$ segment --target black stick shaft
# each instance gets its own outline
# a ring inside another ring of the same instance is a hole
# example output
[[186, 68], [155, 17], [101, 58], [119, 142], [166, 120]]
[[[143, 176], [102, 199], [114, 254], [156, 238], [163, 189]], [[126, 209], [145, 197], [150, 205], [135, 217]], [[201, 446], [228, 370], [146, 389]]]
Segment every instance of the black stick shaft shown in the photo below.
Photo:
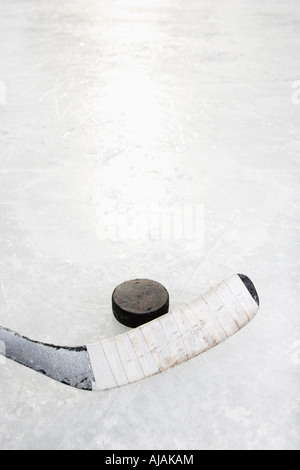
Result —
[[12, 360], [43, 374], [55, 380], [73, 387], [85, 390], [92, 390], [93, 375], [88, 354], [86, 347], [79, 347], [75, 348], [61, 347], [31, 340], [18, 334], [6, 328], [0, 327], [0, 354]]

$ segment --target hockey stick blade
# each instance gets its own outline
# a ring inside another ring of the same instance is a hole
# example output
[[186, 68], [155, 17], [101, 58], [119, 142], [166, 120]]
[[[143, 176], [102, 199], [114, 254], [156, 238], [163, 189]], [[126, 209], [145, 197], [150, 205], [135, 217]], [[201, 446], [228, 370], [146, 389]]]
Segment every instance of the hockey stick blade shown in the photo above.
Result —
[[159, 373], [186, 361], [208, 350], [224, 341], [241, 329], [253, 319], [259, 308], [259, 299], [252, 281], [246, 276], [238, 274], [233, 276], [217, 285], [193, 301], [158, 318], [120, 335], [88, 346], [76, 347], [62, 347], [31, 340], [0, 326], [0, 354], [10, 359], [62, 383], [79, 389], [100, 391], [130, 384]]

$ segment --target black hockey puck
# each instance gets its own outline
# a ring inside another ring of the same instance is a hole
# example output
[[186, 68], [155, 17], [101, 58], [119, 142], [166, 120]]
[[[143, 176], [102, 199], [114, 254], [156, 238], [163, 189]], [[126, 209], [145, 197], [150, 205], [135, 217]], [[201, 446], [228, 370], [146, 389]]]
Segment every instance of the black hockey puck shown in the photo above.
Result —
[[152, 280], [144, 279], [137, 279], [124, 282], [115, 289], [112, 296], [112, 306], [114, 315], [117, 320], [124, 325], [133, 328], [137, 327], [152, 320], [157, 318], [162, 315], [168, 313], [169, 309], [169, 294], [165, 287], [159, 283]]

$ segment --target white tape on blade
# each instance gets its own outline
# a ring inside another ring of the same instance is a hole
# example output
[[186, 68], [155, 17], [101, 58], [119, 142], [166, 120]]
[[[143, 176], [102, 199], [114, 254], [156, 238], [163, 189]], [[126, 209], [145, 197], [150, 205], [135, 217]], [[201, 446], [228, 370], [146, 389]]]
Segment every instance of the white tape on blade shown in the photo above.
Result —
[[235, 275], [211, 289], [202, 296], [176, 310], [126, 333], [87, 347], [95, 380], [94, 390], [103, 390], [128, 384], [156, 374], [196, 356], [220, 343], [235, 333], [252, 319], [257, 312], [259, 308], [239, 276]]
[[115, 338], [116, 343], [123, 366], [129, 383], [132, 383], [140, 380], [145, 377], [139, 362], [137, 355], [127, 334], [123, 334]]
[[160, 318], [160, 322], [164, 331], [165, 337], [167, 338], [170, 355], [172, 366], [179, 364], [187, 360], [187, 355], [182, 336], [175, 321], [174, 316], [170, 315], [165, 315]]
[[238, 301], [247, 313], [247, 314], [251, 321], [256, 314], [258, 309], [258, 306], [250, 293], [243, 282], [241, 281], [240, 277], [235, 275], [225, 281], [225, 282], [232, 292]]
[[203, 345], [200, 341], [194, 330], [188, 320], [183, 310], [184, 309], [178, 309], [172, 314], [178, 327], [182, 337], [185, 348], [187, 359], [194, 357], [204, 351]]
[[249, 318], [245, 310], [237, 300], [233, 293], [229, 288], [225, 282], [222, 282], [215, 287], [214, 290], [216, 293], [225, 304], [228, 310], [240, 328], [244, 327], [249, 322]]
[[209, 333], [215, 341], [217, 345], [218, 344], [226, 340], [228, 337], [209, 306], [202, 296], [187, 304], [195, 315], [199, 322], [203, 322], [205, 326]]
[[112, 388], [117, 387], [117, 384], [112, 373], [110, 365], [108, 363], [102, 347], [101, 343], [87, 345], [87, 349], [90, 359], [95, 381], [93, 389], [99, 391]]
[[120, 356], [119, 352], [116, 345], [115, 338], [111, 338], [102, 342], [102, 347], [111, 370], [117, 384], [119, 386], [127, 385], [129, 382], [124, 369]]
[[225, 305], [212, 289], [202, 296], [203, 297], [211, 309], [213, 313], [228, 337], [232, 336], [235, 332], [236, 333], [239, 329], [238, 325], [230, 314]]
[[142, 333], [140, 328], [136, 328], [128, 332], [128, 336], [136, 353], [138, 360], [143, 371], [145, 377], [149, 377], [160, 372], [147, 343]]
[[196, 318], [195, 312], [191, 310], [190, 306], [187, 304], [181, 307], [181, 309], [185, 316], [189, 324], [190, 324], [198, 338], [203, 347], [203, 351], [207, 350], [213, 347], [217, 344], [216, 340], [213, 337], [209, 332], [206, 326], [204, 321]]
[[170, 356], [170, 352], [166, 338], [161, 324], [159, 319], [153, 321], [143, 325], [140, 327], [146, 341], [148, 345], [156, 363], [160, 371], [163, 371], [173, 366], [172, 361]]

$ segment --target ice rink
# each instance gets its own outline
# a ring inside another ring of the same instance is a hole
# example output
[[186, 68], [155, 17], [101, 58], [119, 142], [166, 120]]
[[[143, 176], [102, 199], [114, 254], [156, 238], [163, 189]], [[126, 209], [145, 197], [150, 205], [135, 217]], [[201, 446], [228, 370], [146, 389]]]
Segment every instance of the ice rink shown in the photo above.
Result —
[[300, 59], [300, 0], [143, 0], [72, 0], [44, 2], [37, 0], [0, 0], [0, 325], [40, 341], [69, 346], [85, 345], [127, 331], [111, 314], [112, 289], [125, 280], [146, 277], [162, 283], [169, 291], [172, 308], [192, 299], [211, 286], [234, 273], [244, 273], [253, 280], [261, 300], [261, 309], [251, 324], [224, 343], [202, 355], [153, 378], [107, 392], [84, 392], [60, 384], [0, 356], [0, 448], [6, 450], [21, 449], [151, 449], [300, 450], [300, 268], [299, 247]]

